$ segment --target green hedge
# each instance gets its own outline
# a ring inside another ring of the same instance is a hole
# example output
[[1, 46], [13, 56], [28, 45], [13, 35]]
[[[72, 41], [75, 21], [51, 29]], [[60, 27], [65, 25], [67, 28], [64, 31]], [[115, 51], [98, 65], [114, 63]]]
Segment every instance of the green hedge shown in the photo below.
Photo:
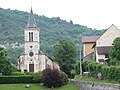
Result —
[[12, 72], [11, 74], [12, 76], [16, 76], [27, 75], [23, 72]]
[[25, 76], [0, 76], [0, 84], [4, 84], [13, 83], [32, 83], [36, 81], [33, 81], [33, 76], [28, 75], [30, 76], [26, 75], [28, 76], [23, 75]]
[[83, 62], [82, 63], [82, 67], [84, 72], [87, 71], [91, 72], [90, 73], [90, 76], [93, 77], [97, 78], [97, 74], [100, 72], [101, 72], [103, 76], [101, 77], [106, 80], [111, 80], [120, 82], [120, 66], [105, 66], [104, 64], [100, 64], [92, 61], [85, 61]]

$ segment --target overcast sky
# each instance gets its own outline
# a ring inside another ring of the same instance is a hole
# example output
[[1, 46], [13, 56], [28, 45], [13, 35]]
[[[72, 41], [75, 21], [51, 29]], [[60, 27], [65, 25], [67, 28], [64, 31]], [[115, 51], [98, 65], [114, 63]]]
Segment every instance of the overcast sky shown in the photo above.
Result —
[[[32, 0], [32, 5], [34, 13], [38, 14], [39, 15], [44, 15], [48, 17], [60, 17], [60, 18], [68, 21], [71, 20], [73, 21], [73, 23], [82, 25], [86, 26], [90, 28], [103, 29], [107, 29], [111, 24], [115, 24], [120, 30], [120, 0]], [[31, 0], [0, 0], [0, 7], [5, 9], [9, 8], [13, 10], [16, 9], [18, 10], [25, 11], [29, 12], [30, 10], [31, 4]]]

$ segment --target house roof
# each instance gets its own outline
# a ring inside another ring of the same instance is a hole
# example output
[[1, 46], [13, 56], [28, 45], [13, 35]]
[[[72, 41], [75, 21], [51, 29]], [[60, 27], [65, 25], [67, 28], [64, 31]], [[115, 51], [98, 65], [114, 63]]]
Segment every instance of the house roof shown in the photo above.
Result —
[[82, 39], [82, 43], [86, 43], [95, 42], [97, 39], [98, 38], [100, 37], [98, 36], [83, 36]]
[[87, 55], [84, 57], [83, 56], [83, 60], [93, 60], [94, 58], [94, 52], [91, 52], [91, 53]]
[[107, 30], [106, 28], [104, 32], [102, 32], [104, 33], [100, 35], [96, 40], [98, 40], [105, 32], [113, 27], [119, 30], [113, 23]]
[[[112, 28], [115, 28], [119, 30], [113, 23], [108, 29], [104, 29], [106, 30], [96, 39], [96, 41], [103, 36], [105, 32]], [[92, 48], [94, 48], [96, 45], [96, 43], [95, 43]]]
[[32, 28], [37, 27], [37, 25], [34, 17], [32, 7], [29, 15], [28, 22], [26, 27], [28, 28]]
[[112, 46], [104, 46], [100, 47], [96, 47], [97, 49], [97, 53], [103, 55], [104, 54], [108, 54]]

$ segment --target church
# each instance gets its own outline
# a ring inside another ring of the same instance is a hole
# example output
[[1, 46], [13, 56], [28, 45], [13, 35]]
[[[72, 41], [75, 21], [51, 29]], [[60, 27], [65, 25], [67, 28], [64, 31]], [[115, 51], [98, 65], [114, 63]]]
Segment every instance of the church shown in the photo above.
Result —
[[46, 55], [40, 50], [40, 46], [39, 33], [40, 29], [37, 26], [34, 16], [32, 8], [31, 9], [29, 16], [27, 25], [24, 30], [24, 51], [19, 58], [18, 67], [20, 71], [21, 69], [21, 72], [35, 72], [42, 71], [47, 68], [55, 69], [59, 69], [60, 71], [60, 68], [58, 64], [52, 61], [52, 59]]

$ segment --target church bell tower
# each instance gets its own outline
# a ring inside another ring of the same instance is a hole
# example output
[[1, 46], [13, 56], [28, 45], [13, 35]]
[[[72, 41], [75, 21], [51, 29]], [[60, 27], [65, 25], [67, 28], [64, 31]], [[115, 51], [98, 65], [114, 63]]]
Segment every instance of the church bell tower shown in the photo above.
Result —
[[40, 50], [39, 46], [40, 48], [39, 43], [39, 28], [38, 30], [37, 25], [34, 17], [32, 7], [29, 15], [29, 16], [27, 25], [25, 29], [24, 28], [24, 33], [25, 37], [24, 38], [25, 42], [24, 49], [25, 59], [24, 63], [25, 61], [25, 66], [24, 66], [28, 72], [35, 72], [39, 71], [39, 64], [38, 66], [39, 58], [39, 48]]

